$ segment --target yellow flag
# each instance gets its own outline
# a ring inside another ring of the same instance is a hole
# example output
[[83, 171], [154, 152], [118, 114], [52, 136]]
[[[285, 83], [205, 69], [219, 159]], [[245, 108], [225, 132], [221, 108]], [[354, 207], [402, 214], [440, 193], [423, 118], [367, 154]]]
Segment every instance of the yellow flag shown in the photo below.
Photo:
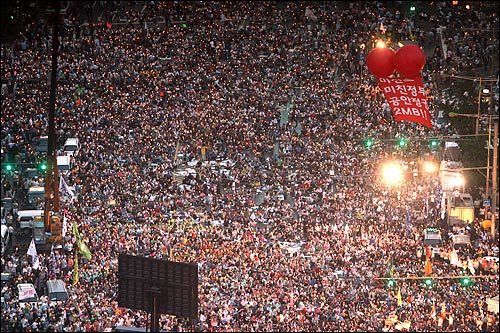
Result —
[[74, 236], [78, 239], [80, 239], [80, 237], [76, 223], [76, 221], [74, 221], [73, 224], [73, 232]]
[[88, 247], [84, 241], [80, 239], [77, 240], [77, 245], [79, 249], [79, 251], [85, 259], [91, 260], [92, 256], [90, 251]]
[[73, 278], [72, 285], [75, 286], [79, 281], [78, 264], [78, 255], [76, 251], [75, 252], [75, 259], [73, 273]]
[[402, 298], [400, 288], [398, 285], [397, 301], [397, 306], [401, 306], [402, 304]]
[[89, 260], [91, 260], [92, 256], [90, 251], [88, 247], [85, 242], [81, 240], [79, 232], [75, 221], [74, 220], [73, 225], [73, 233], [76, 238], [78, 250], [83, 256], [85, 258]]

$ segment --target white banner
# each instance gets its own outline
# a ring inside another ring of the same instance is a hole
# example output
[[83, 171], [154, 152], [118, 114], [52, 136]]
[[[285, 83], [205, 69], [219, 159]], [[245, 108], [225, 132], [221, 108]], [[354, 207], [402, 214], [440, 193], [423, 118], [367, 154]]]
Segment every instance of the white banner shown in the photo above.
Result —
[[31, 288], [28, 288], [24, 289], [19, 292], [19, 300], [22, 300], [31, 298], [35, 296], [35, 289], [30, 287]]

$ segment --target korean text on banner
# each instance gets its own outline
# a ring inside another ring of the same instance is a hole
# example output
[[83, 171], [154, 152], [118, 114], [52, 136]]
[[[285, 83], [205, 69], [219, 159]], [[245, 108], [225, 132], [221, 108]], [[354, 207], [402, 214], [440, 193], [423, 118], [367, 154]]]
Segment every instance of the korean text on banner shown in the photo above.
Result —
[[379, 85], [394, 115], [396, 121], [409, 121], [418, 123], [432, 129], [432, 125], [428, 108], [426, 95], [421, 76], [419, 75], [412, 78], [378, 78]]

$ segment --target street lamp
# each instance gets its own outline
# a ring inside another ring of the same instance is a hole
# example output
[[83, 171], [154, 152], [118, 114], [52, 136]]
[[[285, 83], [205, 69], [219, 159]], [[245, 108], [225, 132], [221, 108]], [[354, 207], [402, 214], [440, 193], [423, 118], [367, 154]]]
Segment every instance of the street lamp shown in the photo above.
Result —
[[425, 161], [423, 165], [425, 173], [434, 173], [438, 168], [434, 162], [429, 161]]
[[[483, 117], [479, 112], [479, 108], [478, 110], [478, 114], [467, 114], [461, 113], [449, 112], [448, 115], [450, 117], [458, 117], [456, 116], [467, 117], [476, 118], [475, 133], [476, 136], [478, 136], [479, 132], [479, 119]], [[486, 117], [485, 115], [484, 117]]]
[[[493, 150], [492, 194], [492, 198], [491, 207], [493, 207], [493, 211], [491, 219], [491, 234], [494, 240], [496, 229], [495, 223], [496, 215], [496, 204], [497, 200], [496, 196], [497, 190], [497, 170], [498, 166], [497, 162], [498, 156], [498, 122], [499, 116], [494, 116], [490, 114], [488, 117], [489, 119], [488, 144], [487, 172], [486, 181], [486, 196], [490, 195], [489, 194], [489, 178], [490, 160], [491, 132], [491, 128], [492, 122], [494, 125]], [[451, 117], [463, 116], [464, 117], [477, 117], [479, 123], [479, 118], [482, 117], [478, 112], [478, 115], [472, 114], [465, 114], [450, 112], [449, 115]], [[489, 206], [485, 204], [485, 219], [489, 211]]]
[[382, 177], [386, 184], [390, 186], [400, 184], [403, 180], [403, 172], [400, 165], [396, 163], [391, 162], [384, 164], [382, 167]]
[[494, 77], [489, 78], [487, 77], [472, 77], [455, 75], [443, 74], [440, 76], [445, 77], [451, 77], [454, 79], [459, 79], [468, 80], [476, 82], [478, 78], [479, 80], [478, 98], [478, 102], [477, 115], [468, 115], [473, 117], [477, 117], [476, 124], [475, 133], [477, 137], [479, 133], [479, 119], [481, 116], [480, 110], [481, 100], [481, 93], [487, 94], [486, 89], [482, 90], [481, 88], [483, 83], [490, 83], [492, 84], [498, 82], [498, 78]]

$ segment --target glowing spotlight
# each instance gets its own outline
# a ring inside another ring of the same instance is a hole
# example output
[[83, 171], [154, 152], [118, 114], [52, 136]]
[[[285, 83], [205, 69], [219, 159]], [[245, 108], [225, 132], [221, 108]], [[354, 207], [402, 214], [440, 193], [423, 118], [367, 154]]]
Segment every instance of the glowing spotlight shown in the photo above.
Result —
[[425, 161], [427, 162], [424, 162], [424, 171], [427, 173], [432, 173], [436, 171], [437, 169], [437, 167], [435, 163], [429, 161]]
[[387, 163], [382, 166], [382, 171], [383, 179], [388, 185], [396, 184], [400, 183], [403, 179], [403, 172], [400, 164], [389, 162], [391, 163]]

